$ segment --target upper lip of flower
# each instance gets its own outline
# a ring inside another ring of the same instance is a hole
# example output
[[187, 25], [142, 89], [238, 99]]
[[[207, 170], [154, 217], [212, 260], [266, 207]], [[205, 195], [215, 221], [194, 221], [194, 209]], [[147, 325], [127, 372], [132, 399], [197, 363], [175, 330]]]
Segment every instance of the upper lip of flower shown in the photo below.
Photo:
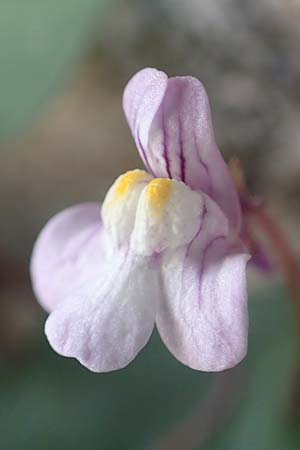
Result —
[[58, 214], [46, 226], [40, 235], [34, 249], [31, 265], [33, 286], [42, 305], [51, 313], [46, 324], [46, 333], [52, 346], [61, 354], [75, 357], [93, 371], [109, 371], [126, 366], [149, 340], [155, 321], [164, 343], [180, 361], [198, 370], [216, 371], [231, 367], [244, 357], [247, 347], [247, 300], [245, 280], [245, 267], [249, 257], [238, 237], [241, 224], [240, 204], [232, 179], [215, 142], [208, 99], [202, 84], [193, 77], [177, 77], [168, 79], [165, 73], [152, 69], [144, 69], [136, 74], [129, 82], [124, 92], [123, 103], [125, 114], [141, 156], [151, 175], [143, 171], [133, 171], [120, 177], [108, 192], [102, 208], [103, 227], [101, 223], [97, 204], [80, 205]]
[[123, 99], [123, 106], [126, 117], [140, 155], [149, 171], [153, 176], [171, 178], [185, 182], [191, 189], [198, 190], [207, 194], [218, 203], [230, 221], [233, 227], [239, 229], [241, 224], [241, 213], [238, 195], [231, 176], [216, 144], [214, 134], [209, 103], [205, 89], [199, 80], [189, 76], [168, 78], [166, 74], [155, 69], [148, 68], [139, 72], [130, 80], [125, 89]]

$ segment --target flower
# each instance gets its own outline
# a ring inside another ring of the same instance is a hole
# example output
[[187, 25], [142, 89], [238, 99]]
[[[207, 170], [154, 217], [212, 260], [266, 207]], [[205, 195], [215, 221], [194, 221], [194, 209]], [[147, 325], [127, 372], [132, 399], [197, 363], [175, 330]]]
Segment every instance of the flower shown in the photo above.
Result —
[[240, 239], [241, 225], [241, 212], [238, 194], [228, 169], [215, 142], [208, 99], [204, 88], [198, 80], [189, 76], [168, 78], [166, 74], [155, 69], [146, 68], [135, 75], [126, 86], [123, 99], [124, 111], [136, 145], [148, 171], [134, 170], [120, 176], [108, 191], [101, 210], [97, 203], [82, 204], [69, 208], [52, 218], [41, 232], [34, 247], [31, 265], [31, 273], [34, 291], [41, 304], [50, 313], [44, 329], [51, 345], [61, 355], [77, 358], [83, 365], [96, 372], [104, 372], [122, 368], [129, 364], [149, 340], [155, 324], [165, 345], [178, 360], [194, 369], [205, 371], [220, 371], [234, 366], [243, 359], [247, 351], [248, 322], [246, 280], [245, 271], [249, 255]]

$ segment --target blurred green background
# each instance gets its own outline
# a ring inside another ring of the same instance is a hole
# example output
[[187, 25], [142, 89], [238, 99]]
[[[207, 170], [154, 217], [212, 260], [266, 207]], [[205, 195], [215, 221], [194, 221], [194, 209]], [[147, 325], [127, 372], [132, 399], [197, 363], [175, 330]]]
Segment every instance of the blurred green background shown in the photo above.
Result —
[[249, 355], [241, 365], [230, 371], [215, 375], [195, 372], [181, 365], [164, 348], [156, 334], [134, 363], [120, 372], [96, 375], [88, 372], [75, 361], [61, 358], [50, 349], [43, 334], [45, 315], [36, 303], [30, 287], [28, 264], [33, 243], [39, 230], [51, 216], [66, 206], [86, 200], [102, 200], [107, 189], [119, 174], [141, 165], [122, 112], [122, 91], [128, 79], [141, 67], [152, 66], [165, 70], [171, 75], [195, 75], [205, 84], [211, 101], [217, 139], [226, 159], [236, 155], [242, 161], [250, 191], [265, 199], [267, 207], [286, 232], [295, 252], [299, 255], [300, 191], [300, 66], [299, 53], [300, 31], [300, 2], [268, 0], [72, 0], [0, 0], [0, 297], [0, 450], [128, 450], [295, 450], [300, 448], [300, 379], [297, 367], [300, 357], [294, 333], [293, 309], [281, 275], [276, 273], [267, 277], [249, 269], [250, 337]]

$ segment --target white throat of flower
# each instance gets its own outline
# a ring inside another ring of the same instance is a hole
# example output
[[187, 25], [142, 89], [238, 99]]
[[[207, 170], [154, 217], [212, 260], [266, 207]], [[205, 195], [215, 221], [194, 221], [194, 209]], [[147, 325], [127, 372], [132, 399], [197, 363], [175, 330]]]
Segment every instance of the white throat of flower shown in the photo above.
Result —
[[107, 194], [102, 207], [102, 217], [104, 225], [116, 246], [130, 246], [131, 251], [137, 254], [146, 256], [162, 252], [163, 250], [176, 248], [187, 244], [195, 237], [201, 226], [204, 204], [204, 200], [200, 193], [193, 191], [182, 182], [165, 178], [154, 178], [143, 170], [134, 170], [121, 175], [110, 188]]

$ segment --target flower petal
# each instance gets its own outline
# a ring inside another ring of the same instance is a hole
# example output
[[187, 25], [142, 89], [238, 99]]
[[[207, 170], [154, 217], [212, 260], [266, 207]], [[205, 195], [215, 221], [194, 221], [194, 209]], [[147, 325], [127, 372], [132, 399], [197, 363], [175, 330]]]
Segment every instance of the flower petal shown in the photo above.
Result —
[[148, 171], [152, 172], [152, 165], [153, 161], [148, 161], [148, 149], [149, 131], [156, 113], [159, 108], [164, 96], [167, 87], [168, 79], [166, 73], [151, 68], [147, 68], [138, 72], [128, 83], [124, 91], [123, 100], [123, 108], [130, 128], [141, 157]]
[[61, 355], [77, 358], [83, 365], [96, 372], [105, 372], [120, 369], [129, 364], [146, 344], [152, 333], [156, 311], [156, 302], [160, 294], [159, 283], [159, 271], [155, 261], [151, 258], [136, 257], [119, 251], [111, 259], [101, 274], [101, 278], [88, 290], [84, 289], [72, 296], [51, 314], [46, 323], [46, 334], [51, 345]]
[[163, 265], [164, 299], [160, 302], [160, 307], [156, 321], [159, 332], [165, 344], [178, 360], [194, 369], [206, 371], [220, 371], [234, 366], [243, 359], [247, 350], [247, 344], [248, 324], [245, 267], [249, 257], [243, 250], [240, 243], [234, 243], [226, 235], [226, 230], [215, 213], [208, 204], [207, 213], [199, 233], [189, 247], [178, 249], [165, 255]]
[[71, 207], [54, 216], [46, 225], [41, 232], [34, 246], [31, 262], [31, 276], [34, 291], [40, 303], [47, 311], [51, 311], [67, 297], [68, 293], [72, 292], [86, 280], [96, 275], [101, 269], [106, 252], [106, 243], [100, 216], [100, 205], [96, 203], [87, 203]]
[[144, 69], [136, 74], [129, 82], [125, 89], [123, 102], [125, 114], [140, 153], [146, 165], [155, 177], [167, 177], [183, 181], [195, 190], [200, 190], [211, 196], [219, 205], [236, 228], [240, 227], [241, 214], [238, 196], [232, 178], [216, 144], [214, 135], [208, 98], [203, 85], [196, 79], [192, 77], [178, 77], [170, 78], [166, 83], [166, 75], [154, 69]]

